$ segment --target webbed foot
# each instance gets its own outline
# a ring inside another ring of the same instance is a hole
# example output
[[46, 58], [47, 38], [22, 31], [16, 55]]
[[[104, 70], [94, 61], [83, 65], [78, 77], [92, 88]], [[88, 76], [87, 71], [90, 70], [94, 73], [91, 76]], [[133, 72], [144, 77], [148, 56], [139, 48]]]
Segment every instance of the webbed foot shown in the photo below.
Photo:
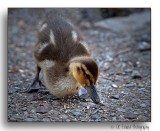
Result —
[[[34, 92], [38, 92], [40, 88], [41, 89], [42, 87], [45, 87], [45, 85], [40, 80], [37, 80], [35, 79], [33, 82], [30, 87], [28, 87], [27, 91], [28, 93], [34, 93]], [[37, 84], [37, 83], [39, 83]], [[38, 85], [39, 84], [39, 85]]]

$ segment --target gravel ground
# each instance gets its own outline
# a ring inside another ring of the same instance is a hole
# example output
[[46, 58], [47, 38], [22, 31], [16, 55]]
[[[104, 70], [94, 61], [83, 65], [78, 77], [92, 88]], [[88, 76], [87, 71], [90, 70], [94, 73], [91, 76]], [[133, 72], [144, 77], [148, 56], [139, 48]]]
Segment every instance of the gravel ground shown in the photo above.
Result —
[[[119, 17], [116, 19], [109, 19], [117, 22], [125, 19], [129, 21], [129, 24], [132, 24], [132, 30], [128, 30], [128, 26], [124, 26], [123, 30], [112, 30], [112, 27], [108, 28], [104, 28], [104, 24], [108, 24], [107, 20], [102, 20], [100, 24], [95, 23], [95, 26], [90, 26], [90, 24], [86, 22], [81, 24], [81, 30], [84, 35], [86, 40], [93, 51], [93, 55], [97, 62], [100, 70], [100, 74], [98, 79], [97, 86], [98, 93], [103, 104], [99, 105], [94, 104], [89, 98], [85, 99], [80, 99], [76, 96], [69, 98], [54, 100], [53, 96], [46, 90], [42, 90], [37, 93], [27, 93], [26, 90], [31, 84], [35, 75], [35, 66], [36, 66], [32, 57], [32, 50], [36, 40], [36, 33], [37, 27], [35, 22], [37, 18], [28, 16], [27, 12], [14, 11], [16, 12], [9, 14], [8, 27], [8, 121], [68, 121], [66, 122], [75, 121], [130, 121], [147, 122], [151, 121], [151, 55], [150, 20], [147, 19], [140, 22], [139, 17], [135, 17], [134, 19], [139, 18], [132, 23], [132, 19], [128, 19], [131, 17]], [[150, 14], [148, 11], [146, 16], [150, 18]], [[136, 21], [141, 24], [138, 27]], [[26, 18], [22, 17], [22, 14]], [[114, 22], [112, 22], [112, 23], [114, 27]], [[121, 22], [118, 26], [121, 26]]]

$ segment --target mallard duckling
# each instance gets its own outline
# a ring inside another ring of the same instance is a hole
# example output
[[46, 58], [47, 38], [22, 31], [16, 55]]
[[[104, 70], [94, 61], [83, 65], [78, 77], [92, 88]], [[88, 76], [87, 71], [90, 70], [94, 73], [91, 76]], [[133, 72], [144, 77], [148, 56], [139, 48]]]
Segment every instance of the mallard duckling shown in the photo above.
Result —
[[[40, 85], [43, 85], [39, 79], [39, 74], [42, 68], [44, 80], [44, 84], [53, 95], [59, 98], [68, 96], [72, 96], [78, 92], [82, 85], [87, 91], [90, 97], [95, 103], [99, 103], [100, 101], [99, 97], [97, 93], [95, 85], [98, 77], [98, 67], [96, 63], [91, 56], [90, 50], [80, 34], [76, 28], [69, 22], [63, 18], [58, 16], [53, 17], [49, 16], [43, 23], [38, 32], [38, 39], [37, 43], [34, 48], [34, 55], [35, 61], [37, 65], [37, 71], [36, 76], [32, 85], [31, 84], [32, 88], [38, 81]], [[30, 92], [35, 89], [29, 89]]]

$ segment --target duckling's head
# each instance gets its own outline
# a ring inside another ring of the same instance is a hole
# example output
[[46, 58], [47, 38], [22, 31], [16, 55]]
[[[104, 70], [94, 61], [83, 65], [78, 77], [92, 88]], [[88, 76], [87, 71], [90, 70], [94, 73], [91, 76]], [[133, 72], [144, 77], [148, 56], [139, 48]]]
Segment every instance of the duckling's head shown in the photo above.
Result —
[[72, 75], [77, 81], [79, 84], [85, 88], [90, 96], [90, 98], [94, 101], [92, 102], [99, 103], [100, 101], [99, 96], [98, 96], [95, 85], [98, 77], [98, 67], [95, 61], [90, 57], [76, 57], [71, 60], [69, 65], [69, 69]]

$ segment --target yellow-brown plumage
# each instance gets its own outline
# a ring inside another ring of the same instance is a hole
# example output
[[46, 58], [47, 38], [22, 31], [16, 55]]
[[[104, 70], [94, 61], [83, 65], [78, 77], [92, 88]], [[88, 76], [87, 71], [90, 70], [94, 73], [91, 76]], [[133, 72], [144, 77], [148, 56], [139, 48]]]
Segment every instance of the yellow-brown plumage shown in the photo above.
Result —
[[92, 100], [98, 103], [99, 101], [98, 95], [95, 93], [96, 91], [94, 86], [92, 85], [95, 85], [98, 77], [98, 67], [96, 63], [91, 56], [89, 48], [88, 48], [86, 43], [76, 28], [66, 20], [64, 20], [64, 18], [56, 16], [48, 16], [48, 17], [41, 26], [38, 33], [38, 40], [36, 45], [35, 46], [34, 51], [34, 55], [35, 61], [37, 65], [37, 73], [36, 77], [32, 86], [37, 82], [41, 83], [39, 79], [39, 73], [42, 68], [44, 79], [44, 83], [45, 85], [54, 96], [60, 97], [71, 96], [78, 92], [80, 85], [84, 87], [88, 90], [89, 94], [94, 92], [95, 96], [91, 96]]

